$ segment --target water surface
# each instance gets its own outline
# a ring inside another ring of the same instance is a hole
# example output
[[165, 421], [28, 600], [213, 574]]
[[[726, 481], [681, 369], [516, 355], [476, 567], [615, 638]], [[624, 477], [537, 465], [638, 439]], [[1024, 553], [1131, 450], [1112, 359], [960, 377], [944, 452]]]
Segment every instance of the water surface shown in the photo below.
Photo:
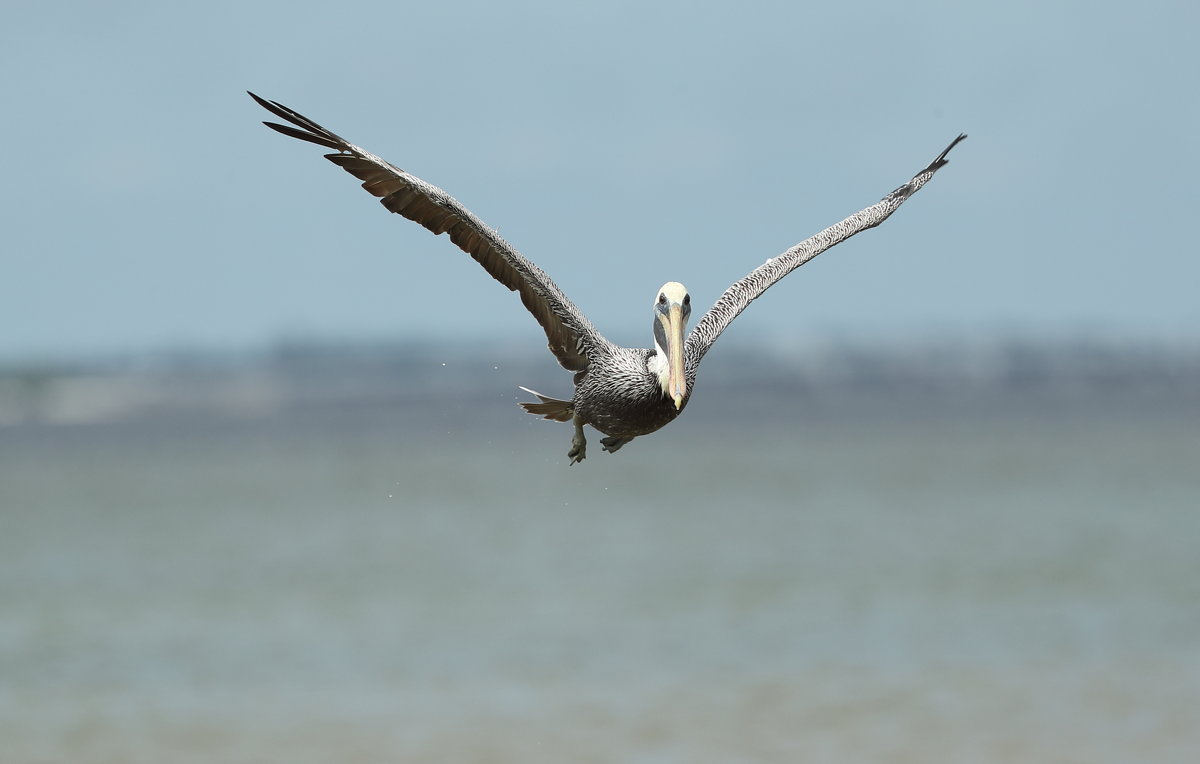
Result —
[[787, 395], [698, 390], [692, 408], [674, 425], [609, 456], [594, 437], [587, 462], [567, 468], [570, 428], [525, 417], [504, 397], [431, 399], [406, 405], [306, 408], [247, 419], [183, 416], [69, 426], [22, 425], [0, 429], [0, 760], [18, 762], [357, 761], [538, 762], [973, 761], [1185, 762], [1200, 752], [1200, 410], [1192, 400], [1125, 392], [1076, 396]]

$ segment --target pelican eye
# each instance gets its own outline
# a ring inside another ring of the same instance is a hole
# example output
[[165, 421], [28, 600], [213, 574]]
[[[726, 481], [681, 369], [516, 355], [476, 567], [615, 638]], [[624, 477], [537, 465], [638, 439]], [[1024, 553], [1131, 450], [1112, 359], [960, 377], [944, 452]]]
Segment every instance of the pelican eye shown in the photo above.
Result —
[[658, 305], [666, 305], [668, 301], [664, 293], [660, 293], [658, 300]]
[[687, 306], [690, 305], [690, 294], [685, 294], [684, 298], [683, 299], [683, 305]]

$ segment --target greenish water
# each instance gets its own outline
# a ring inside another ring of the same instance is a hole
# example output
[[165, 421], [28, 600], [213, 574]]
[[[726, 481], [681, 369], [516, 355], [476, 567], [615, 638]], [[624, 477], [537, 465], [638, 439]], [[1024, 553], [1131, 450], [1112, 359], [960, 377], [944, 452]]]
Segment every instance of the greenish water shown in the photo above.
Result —
[[1116, 393], [1106, 396], [1024, 399], [700, 398], [679, 422], [610, 456], [594, 446], [585, 464], [566, 467], [570, 429], [523, 416], [505, 397], [480, 401], [433, 400], [414, 407], [310, 410], [258, 420], [162, 418], [140, 422], [0, 429], [0, 762], [309, 762], [1194, 761], [1200, 746], [1200, 411], [1195, 402]]

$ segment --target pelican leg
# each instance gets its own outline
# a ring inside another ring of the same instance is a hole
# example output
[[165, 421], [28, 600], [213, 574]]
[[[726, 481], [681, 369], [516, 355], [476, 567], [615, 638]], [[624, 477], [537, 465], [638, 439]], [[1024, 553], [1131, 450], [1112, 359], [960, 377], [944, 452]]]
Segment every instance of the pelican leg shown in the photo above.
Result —
[[571, 465], [580, 462], [586, 458], [586, 440], [583, 429], [583, 420], [577, 415], [573, 417], [573, 422], [575, 430], [572, 440], [572, 447], [568, 453]]
[[630, 442], [634, 438], [619, 438], [621, 437], [610, 436], [602, 439], [601, 442], [603, 450], [609, 453], [614, 453], [624, 445]]

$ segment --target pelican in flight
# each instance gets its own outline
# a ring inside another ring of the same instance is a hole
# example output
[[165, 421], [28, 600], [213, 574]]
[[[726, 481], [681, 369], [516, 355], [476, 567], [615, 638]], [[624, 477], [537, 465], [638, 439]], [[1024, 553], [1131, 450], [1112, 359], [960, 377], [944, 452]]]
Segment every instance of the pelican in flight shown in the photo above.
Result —
[[563, 401], [521, 387], [539, 401], [519, 403], [526, 411], [549, 420], [573, 423], [574, 433], [568, 456], [572, 465], [586, 458], [585, 424], [608, 436], [600, 440], [604, 450], [613, 453], [638, 436], [652, 433], [675, 419], [687, 405], [701, 360], [728, 325], [752, 302], [783, 277], [827, 249], [865, 230], [879, 225], [948, 163], [947, 154], [967, 136], [961, 133], [934, 161], [878, 202], [829, 227], [766, 262], [729, 287], [685, 337], [685, 328], [692, 310], [690, 294], [680, 282], [667, 282], [655, 293], [652, 309], [653, 347], [646, 349], [619, 347], [605, 338], [547, 275], [449, 194], [355, 145], [287, 107], [249, 93], [257, 103], [291, 125], [264, 122], [267, 128], [333, 150], [324, 157], [356, 177], [387, 209], [421, 225], [435, 234], [447, 233], [454, 244], [474, 258], [494, 278], [518, 294], [546, 334], [549, 348], [563, 368], [574, 373], [574, 396]]

